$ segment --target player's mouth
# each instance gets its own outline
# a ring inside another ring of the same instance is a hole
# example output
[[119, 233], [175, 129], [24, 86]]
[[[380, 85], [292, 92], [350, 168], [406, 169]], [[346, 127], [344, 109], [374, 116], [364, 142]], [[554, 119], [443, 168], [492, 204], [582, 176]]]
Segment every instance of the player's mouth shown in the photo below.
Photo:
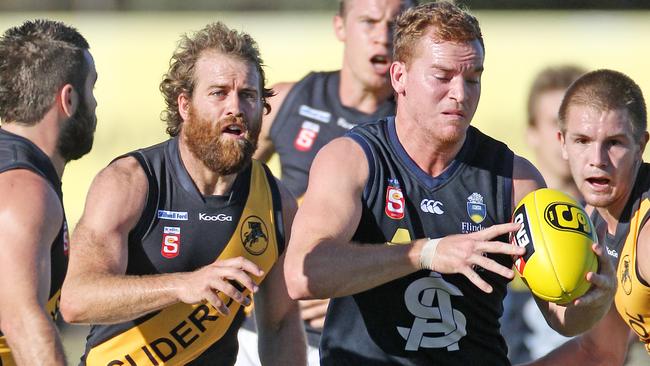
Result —
[[379, 74], [384, 75], [388, 73], [391, 62], [391, 61], [387, 55], [383, 54], [378, 54], [371, 57], [370, 62], [372, 65], [376, 73]]
[[245, 134], [247, 130], [246, 130], [245, 126], [238, 124], [234, 123], [236, 124], [228, 124], [224, 126], [221, 130], [222, 134], [225, 135], [229, 135], [235, 137], [244, 137]]
[[598, 191], [602, 191], [608, 189], [610, 185], [611, 180], [609, 178], [600, 176], [595, 176], [597, 177], [589, 177], [585, 179], [586, 181], [593, 190]]
[[464, 111], [459, 109], [453, 109], [449, 110], [446, 110], [442, 112], [443, 115], [448, 116], [452, 118], [464, 119], [466, 117]]

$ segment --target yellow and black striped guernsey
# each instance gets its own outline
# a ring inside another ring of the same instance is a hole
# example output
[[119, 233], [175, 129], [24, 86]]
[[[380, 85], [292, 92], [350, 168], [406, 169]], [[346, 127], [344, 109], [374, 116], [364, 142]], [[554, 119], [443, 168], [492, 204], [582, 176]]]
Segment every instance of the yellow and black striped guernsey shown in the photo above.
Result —
[[616, 309], [621, 317], [638, 336], [641, 342], [645, 344], [646, 349], [650, 354], [650, 287], [647, 281], [641, 278], [638, 271], [637, 244], [639, 233], [650, 217], [650, 164], [643, 163], [638, 173], [634, 188], [620, 218], [614, 236], [607, 234], [607, 225], [596, 210], [593, 215], [594, 224], [605, 243], [608, 254], [617, 266], [617, 289], [615, 297]]
[[[180, 160], [177, 137], [157, 145], [128, 154], [138, 159], [149, 179], [149, 191], [147, 205], [139, 222], [129, 235], [127, 275], [140, 275], [193, 271], [216, 260], [242, 256], [254, 262], [267, 274], [284, 249], [284, 238], [281, 215], [281, 200], [273, 177], [264, 165], [255, 160], [238, 175], [228, 196], [201, 196]], [[227, 316], [221, 316], [208, 302], [192, 305], [179, 303], [134, 320], [118, 324], [92, 326], [82, 364], [97, 366], [118, 365], [142, 366], [149, 365], [232, 365], [235, 361], [238, 347], [236, 335], [244, 316], [242, 307], [236, 302], [222, 297], [232, 312]], [[264, 279], [256, 278], [258, 284]]]
[[[56, 192], [62, 204], [61, 182], [54, 167], [48, 157], [32, 142], [24, 138], [0, 129], [0, 173], [14, 169], [26, 169], [41, 175], [52, 187]], [[51, 278], [50, 291], [46, 308], [54, 320], [57, 315], [60, 296], [60, 291], [67, 268], [68, 260], [68, 236], [65, 215], [60, 230], [51, 247]], [[10, 366], [14, 365], [9, 347], [4, 336], [0, 332], [0, 366]]]

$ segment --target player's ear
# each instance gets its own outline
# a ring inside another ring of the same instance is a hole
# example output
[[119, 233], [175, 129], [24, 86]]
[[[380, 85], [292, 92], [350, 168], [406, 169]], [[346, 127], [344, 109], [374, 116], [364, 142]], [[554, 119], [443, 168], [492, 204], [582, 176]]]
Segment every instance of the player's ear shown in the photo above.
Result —
[[338, 14], [334, 16], [333, 21], [333, 26], [336, 37], [339, 41], [344, 42], [346, 38], [345, 21], [345, 19], [340, 15]]
[[566, 160], [568, 160], [569, 159], [566, 146], [566, 142], [565, 137], [566, 139], [565, 133], [561, 131], [558, 131], [557, 133], [557, 137], [560, 142], [562, 154], [562, 157]]
[[180, 115], [183, 120], [183, 121], [187, 120], [189, 116], [191, 103], [191, 99], [186, 92], [183, 92], [178, 95], [177, 99], [178, 109]]
[[407, 81], [407, 71], [406, 64], [402, 62], [398, 61], [393, 61], [390, 67], [390, 75], [391, 83], [393, 88], [397, 94], [405, 94], [405, 85]]
[[79, 94], [71, 84], [65, 84], [59, 91], [58, 96], [60, 109], [65, 116], [69, 118], [74, 115], [78, 107], [79, 101]]
[[641, 137], [639, 144], [640, 144], [640, 154], [639, 152], [640, 158], [642, 158], [645, 148], [647, 145], [649, 138], [650, 137], [648, 132], [646, 131], [645, 130]]

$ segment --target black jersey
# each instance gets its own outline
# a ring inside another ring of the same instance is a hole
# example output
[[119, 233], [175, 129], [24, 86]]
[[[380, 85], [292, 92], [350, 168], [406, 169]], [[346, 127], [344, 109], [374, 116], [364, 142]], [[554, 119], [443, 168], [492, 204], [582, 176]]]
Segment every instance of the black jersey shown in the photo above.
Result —
[[[352, 296], [333, 299], [328, 312], [321, 345], [321, 362], [322, 366], [370, 365], [508, 365], [506, 345], [500, 333], [498, 320], [503, 310], [502, 303], [508, 279], [477, 267], [478, 273], [495, 289], [491, 294], [484, 293], [461, 274], [446, 275], [422, 270]], [[483, 134], [472, 126], [468, 128], [466, 141], [456, 158], [442, 174], [434, 178], [419, 168], [407, 154], [397, 137], [394, 118], [388, 118], [375, 123], [355, 128], [347, 135], [361, 145], [369, 163], [369, 178], [362, 197], [362, 217], [353, 238], [355, 242], [399, 245], [420, 238], [436, 238], [454, 234], [475, 232], [493, 225], [510, 221], [511, 212], [513, 153], [507, 146]], [[491, 258], [508, 267], [513, 264], [509, 256], [489, 254]], [[508, 241], [504, 236], [497, 240]]]
[[[33, 143], [25, 138], [0, 129], [0, 173], [15, 169], [25, 169], [37, 173], [47, 181], [57, 194], [63, 208], [61, 181], [49, 157]], [[65, 215], [59, 231], [51, 246], [51, 284], [46, 309], [54, 319], [58, 313], [60, 291], [67, 268], [68, 260], [68, 233]], [[0, 360], [9, 357], [9, 349], [5, 339], [0, 332]]]
[[[138, 160], [149, 179], [149, 191], [146, 206], [139, 222], [129, 235], [127, 275], [145, 275], [192, 271], [209, 264], [216, 260], [242, 256], [254, 262], [267, 274], [285, 248], [280, 195], [270, 171], [261, 163], [254, 161], [237, 176], [230, 194], [226, 196], [202, 196], [182, 164], [178, 148], [178, 137], [157, 145], [128, 154]], [[218, 293], [222, 300], [228, 304], [230, 315], [222, 317], [210, 303], [189, 304], [179, 303], [128, 322], [111, 325], [94, 325], [89, 333], [83, 364], [92, 365], [232, 365], [235, 361], [238, 348], [236, 334], [243, 318], [243, 311], [240, 304]], [[259, 285], [264, 278], [254, 278]]]
[[393, 98], [388, 99], [373, 113], [369, 115], [352, 108], [346, 107], [341, 104], [339, 93], [340, 77], [340, 71], [334, 72], [312, 72], [294, 85], [285, 98], [275, 118], [270, 131], [270, 137], [280, 158], [282, 176], [281, 179], [285, 186], [297, 197], [301, 197], [306, 190], [308, 182], [308, 173], [316, 153], [326, 144], [332, 140], [343, 135], [350, 129], [358, 124], [374, 121], [382, 117], [395, 115], [395, 104]]

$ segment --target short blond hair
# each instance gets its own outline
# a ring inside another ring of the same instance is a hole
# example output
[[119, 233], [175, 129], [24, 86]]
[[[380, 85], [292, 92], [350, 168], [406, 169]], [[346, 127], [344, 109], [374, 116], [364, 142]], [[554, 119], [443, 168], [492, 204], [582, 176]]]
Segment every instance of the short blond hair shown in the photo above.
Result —
[[464, 43], [478, 40], [484, 50], [483, 40], [481, 30], [477, 19], [467, 11], [448, 1], [440, 1], [423, 4], [407, 10], [397, 18], [394, 37], [394, 50], [393, 59], [409, 65], [415, 54], [419, 40], [431, 29], [434, 33], [434, 38], [438, 41], [444, 41]]

